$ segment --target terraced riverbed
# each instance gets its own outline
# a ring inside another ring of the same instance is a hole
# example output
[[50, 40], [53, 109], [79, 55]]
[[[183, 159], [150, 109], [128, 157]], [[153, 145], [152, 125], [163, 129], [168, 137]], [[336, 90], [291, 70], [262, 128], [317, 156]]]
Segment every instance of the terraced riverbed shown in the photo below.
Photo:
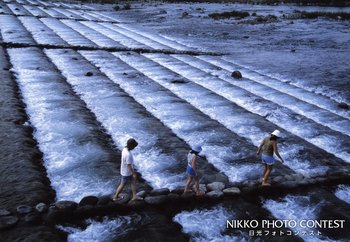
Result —
[[[226, 220], [305, 220], [336, 219], [345, 221], [345, 227], [337, 230], [328, 229], [310, 230], [301, 235], [302, 227], [287, 227], [276, 231], [278, 239], [298, 241], [325, 241], [349, 239], [350, 198], [350, 113], [348, 108], [350, 95], [348, 56], [350, 46], [349, 21], [340, 19], [290, 20], [294, 10], [312, 11], [313, 7], [240, 5], [236, 4], [189, 4], [133, 3], [130, 10], [116, 11], [109, 5], [30, 0], [8, 0], [0, 2], [0, 52], [1, 92], [0, 99], [1, 173], [0, 207], [11, 213], [1, 211], [0, 218], [2, 242], [28, 239], [58, 241], [130, 241], [144, 239], [158, 241], [196, 241], [273, 240], [272, 230], [263, 236], [250, 229], [244, 228], [226, 228]], [[138, 189], [153, 197], [151, 190], [165, 188], [169, 207], [161, 205], [123, 211], [116, 209], [109, 199], [118, 184], [121, 150], [131, 136], [140, 143], [134, 153], [136, 170], [139, 174]], [[221, 182], [225, 188], [235, 187], [241, 194], [233, 197], [216, 190], [216, 199], [209, 199], [209, 193], [201, 200], [180, 196], [184, 184], [187, 151], [199, 144], [203, 146], [203, 156], [199, 161], [201, 189], [210, 190], [210, 183]], [[263, 167], [255, 153], [261, 140], [275, 129], [280, 129], [284, 136], [279, 145], [280, 152], [286, 162], [276, 165], [271, 177], [272, 187], [266, 189], [259, 187]], [[80, 213], [81, 217], [52, 219], [60, 201], [78, 202], [89, 196], [98, 197], [101, 204], [78, 209], [74, 216]], [[208, 17], [209, 13], [233, 10], [249, 11], [248, 21], [237, 19], [214, 20]], [[46, 216], [19, 205], [34, 207], [41, 202], [51, 206]], [[255, 24], [255, 16], [267, 16], [275, 13], [277, 21]], [[236, 80], [230, 74], [238, 69], [244, 77]], [[94, 208], [103, 210], [99, 216], [89, 210]], [[109, 215], [102, 207], [109, 204], [112, 209]], [[317, 11], [340, 11], [334, 8], [324, 8]]]

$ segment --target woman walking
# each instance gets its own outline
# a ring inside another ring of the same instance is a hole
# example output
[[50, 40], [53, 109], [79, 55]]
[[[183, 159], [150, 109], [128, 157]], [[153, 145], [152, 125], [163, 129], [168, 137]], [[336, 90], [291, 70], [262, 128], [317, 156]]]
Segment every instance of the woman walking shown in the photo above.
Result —
[[278, 158], [279, 158], [281, 163], [285, 163], [283, 159], [278, 152], [277, 141], [281, 136], [281, 132], [278, 130], [276, 130], [272, 132], [270, 136], [264, 138], [259, 147], [256, 155], [260, 155], [261, 150], [262, 152], [262, 156], [261, 154], [262, 161], [264, 164], [264, 169], [262, 183], [263, 186], [269, 186], [268, 179], [271, 172], [274, 164], [275, 162], [274, 154], [276, 154]]
[[201, 196], [205, 194], [199, 190], [199, 175], [197, 171], [197, 166], [196, 161], [197, 157], [202, 150], [202, 148], [201, 146], [197, 146], [191, 150], [190, 151], [188, 154], [187, 159], [187, 166], [186, 170], [188, 175], [188, 178], [185, 186], [184, 193], [189, 192], [189, 188], [193, 180], [195, 180], [195, 191], [197, 196]]

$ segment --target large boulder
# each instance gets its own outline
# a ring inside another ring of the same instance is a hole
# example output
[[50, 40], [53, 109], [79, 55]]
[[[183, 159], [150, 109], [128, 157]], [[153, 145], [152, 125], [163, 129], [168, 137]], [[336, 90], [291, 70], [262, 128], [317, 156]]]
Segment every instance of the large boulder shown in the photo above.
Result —
[[37, 212], [30, 212], [32, 213], [28, 213], [25, 217], [24, 220], [26, 223], [35, 224], [39, 224], [41, 221], [41, 217], [39, 213]]
[[147, 204], [155, 205], [159, 205], [165, 203], [167, 201], [168, 197], [167, 195], [161, 195], [157, 196], [148, 196], [144, 199]]
[[225, 184], [222, 182], [212, 182], [214, 183], [207, 184], [207, 189], [210, 191], [221, 191], [225, 188]]
[[150, 195], [153, 196], [166, 195], [170, 193], [169, 189], [167, 188], [162, 188], [160, 189], [155, 189], [150, 192]]
[[57, 209], [65, 211], [73, 211], [77, 208], [78, 204], [76, 202], [70, 201], [60, 201], [56, 203], [55, 206]]
[[224, 193], [222, 191], [218, 190], [213, 190], [213, 191], [206, 193], [206, 197], [210, 198], [211, 199], [219, 199], [223, 197], [224, 195]]
[[227, 188], [223, 190], [223, 193], [226, 195], [232, 196], [237, 195], [239, 195], [241, 192], [239, 188], [235, 187], [229, 187], [231, 188]]
[[130, 199], [130, 195], [126, 193], [120, 193], [119, 195], [119, 199], [115, 200], [116, 203], [121, 204], [126, 204], [128, 203]]
[[96, 196], [88, 196], [84, 197], [79, 203], [79, 207], [80, 206], [92, 205], [92, 206], [96, 205], [99, 200]]

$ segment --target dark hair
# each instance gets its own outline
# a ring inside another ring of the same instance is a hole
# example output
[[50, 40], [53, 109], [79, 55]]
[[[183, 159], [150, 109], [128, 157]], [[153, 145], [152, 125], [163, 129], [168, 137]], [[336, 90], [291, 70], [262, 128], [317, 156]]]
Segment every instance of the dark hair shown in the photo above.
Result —
[[275, 141], [279, 138], [277, 136], [273, 135], [271, 135], [270, 138], [270, 140], [273, 140]]
[[199, 152], [192, 150], [190, 150], [190, 153], [197, 155], [199, 154]]
[[133, 148], [137, 147], [138, 144], [136, 140], [132, 138], [130, 138], [127, 142], [126, 148], [127, 147], [129, 149], [135, 149]]

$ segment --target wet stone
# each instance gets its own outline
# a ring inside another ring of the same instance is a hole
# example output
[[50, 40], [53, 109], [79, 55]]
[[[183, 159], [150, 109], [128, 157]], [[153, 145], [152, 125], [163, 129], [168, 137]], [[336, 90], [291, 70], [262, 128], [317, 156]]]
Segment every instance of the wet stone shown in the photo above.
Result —
[[97, 204], [97, 205], [101, 206], [106, 205], [112, 201], [113, 200], [109, 197], [111, 196], [106, 195], [105, 196], [101, 196], [98, 201]]
[[67, 210], [72, 211], [76, 209], [78, 205], [76, 202], [70, 201], [60, 201], [55, 204], [55, 205], [58, 209], [63, 210]]
[[300, 174], [292, 174], [294, 175], [290, 175], [295, 179], [293, 180], [299, 181], [303, 180], [304, 176]]
[[284, 178], [286, 181], [290, 181], [294, 180], [294, 179], [292, 175], [285, 175]]
[[149, 196], [144, 199], [147, 204], [155, 205], [159, 205], [165, 203], [167, 201], [168, 197], [167, 195], [161, 195], [157, 196]]
[[22, 215], [27, 214], [33, 211], [33, 208], [29, 206], [25, 205], [21, 205], [16, 208], [17, 213]]
[[343, 102], [342, 102], [338, 104], [338, 107], [342, 109], [349, 110], [349, 105]]
[[216, 190], [206, 193], [206, 197], [208, 197], [212, 199], [218, 199], [223, 197], [224, 195], [225, 194], [221, 191], [219, 190]]
[[0, 216], [7, 216], [11, 214], [11, 212], [5, 209], [0, 209]]
[[79, 203], [79, 207], [80, 206], [92, 205], [92, 206], [96, 205], [99, 199], [95, 196], [88, 196], [84, 197]]
[[143, 200], [130, 200], [128, 203], [129, 206], [133, 208], [143, 208], [145, 205], [145, 201]]
[[119, 198], [121, 198], [117, 200], [116, 203], [121, 204], [127, 204], [129, 201], [131, 199], [129, 194], [125, 193], [121, 193], [120, 195], [119, 193]]
[[91, 72], [86, 72], [85, 76], [89, 77], [94, 75], [93, 74], [92, 72]]
[[172, 193], [175, 193], [180, 195], [183, 194], [184, 191], [184, 187], [179, 187], [175, 188], [173, 191], [172, 189]]
[[179, 195], [175, 193], [169, 193], [168, 196], [169, 201], [173, 202], [181, 200], [180, 199], [180, 195]]
[[285, 187], [286, 188], [290, 188], [290, 189], [298, 187], [299, 184], [297, 182], [293, 181], [287, 181], [282, 183], [281, 182], [281, 186]]
[[319, 177], [318, 177], [314, 179], [316, 180], [316, 181], [321, 183], [327, 181], [327, 178]]
[[188, 83], [184, 80], [180, 79], [175, 79], [177, 80], [172, 80], [171, 83], [174, 84], [184, 84]]
[[231, 77], [236, 78], [234, 79], [238, 79], [242, 78], [242, 76], [241, 72], [236, 70], [237, 71], [233, 71], [231, 75]]
[[41, 222], [41, 218], [40, 214], [36, 212], [32, 212], [32, 213], [27, 214], [24, 219], [24, 220], [26, 223], [35, 224], [39, 224]]
[[237, 195], [241, 193], [240, 189], [236, 187], [229, 187], [231, 188], [227, 188], [223, 190], [223, 193], [227, 195], [232, 195], [230, 196], [234, 195]]
[[209, 191], [218, 191], [216, 190], [220, 191], [224, 189], [225, 188], [225, 184], [222, 182], [212, 182], [214, 183], [207, 184], [207, 187]]
[[280, 183], [284, 181], [285, 180], [283, 176], [278, 176], [274, 178], [273, 181], [277, 183]]
[[48, 206], [44, 203], [40, 203], [36, 205], [35, 209], [40, 213], [44, 213], [48, 211]]
[[16, 225], [19, 220], [16, 216], [1, 216], [0, 219], [0, 230], [3, 230], [8, 229]]
[[170, 193], [169, 189], [167, 188], [162, 188], [160, 189], [155, 189], [150, 192], [150, 195], [153, 196], [166, 195]]
[[136, 194], [139, 198], [140, 197], [144, 198], [147, 194], [147, 192], [145, 191], [141, 191]]

